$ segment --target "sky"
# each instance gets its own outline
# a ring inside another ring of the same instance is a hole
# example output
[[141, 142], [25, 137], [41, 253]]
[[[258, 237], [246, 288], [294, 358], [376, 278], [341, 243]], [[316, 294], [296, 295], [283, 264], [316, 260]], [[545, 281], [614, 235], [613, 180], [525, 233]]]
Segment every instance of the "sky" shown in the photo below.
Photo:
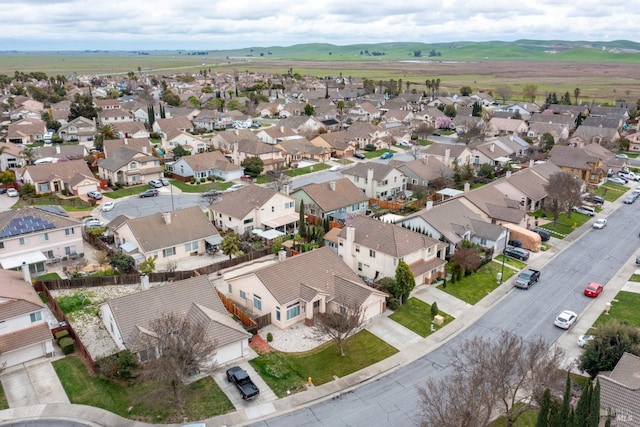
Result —
[[243, 0], [2, 0], [0, 10], [0, 51], [18, 50], [37, 51], [78, 50], [160, 50], [186, 49], [219, 50], [253, 47], [288, 46], [304, 43], [328, 43], [338, 45], [387, 42], [417, 42], [432, 43], [462, 41], [511, 41], [521, 39], [587, 41], [638, 40], [637, 24], [640, 20], [640, 9], [620, 0], [490, 0], [293, 0], [289, 1]]

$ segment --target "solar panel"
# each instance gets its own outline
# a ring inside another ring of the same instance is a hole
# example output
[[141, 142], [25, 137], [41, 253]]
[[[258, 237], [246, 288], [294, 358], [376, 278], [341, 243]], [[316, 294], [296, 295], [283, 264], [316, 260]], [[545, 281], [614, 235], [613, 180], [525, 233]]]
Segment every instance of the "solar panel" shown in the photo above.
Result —
[[26, 234], [49, 229], [54, 229], [55, 225], [44, 219], [32, 216], [23, 216], [25, 217], [14, 218], [9, 223], [0, 233], [0, 238], [2, 238]]

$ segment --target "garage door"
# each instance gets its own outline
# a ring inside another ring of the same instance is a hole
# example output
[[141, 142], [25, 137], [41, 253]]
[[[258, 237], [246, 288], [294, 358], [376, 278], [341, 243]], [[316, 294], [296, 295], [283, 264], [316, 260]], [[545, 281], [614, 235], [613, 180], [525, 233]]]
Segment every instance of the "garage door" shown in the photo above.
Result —
[[25, 347], [9, 352], [3, 353], [0, 357], [0, 364], [5, 361], [7, 363], [6, 367], [10, 367], [41, 357], [46, 356], [44, 343], [38, 343], [30, 346]]

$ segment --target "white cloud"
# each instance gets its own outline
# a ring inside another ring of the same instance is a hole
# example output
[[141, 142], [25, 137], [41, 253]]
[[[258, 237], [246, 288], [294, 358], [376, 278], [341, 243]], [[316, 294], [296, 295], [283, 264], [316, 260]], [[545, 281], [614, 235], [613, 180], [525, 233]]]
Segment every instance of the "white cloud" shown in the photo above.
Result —
[[417, 0], [397, 1], [381, 0], [325, 1], [270, 2], [251, 0], [220, 1], [196, 0], [186, 2], [175, 0], [116, 0], [101, 2], [81, 0], [5, 0], [0, 12], [3, 31], [0, 35], [0, 50], [122, 49], [126, 50], [191, 48], [196, 49], [223, 49], [256, 46], [286, 46], [300, 43], [323, 42], [338, 44], [414, 41], [429, 42], [502, 40], [509, 41], [523, 38], [573, 40], [601, 40], [628, 39], [634, 36], [639, 13], [633, 8], [616, 0], [555, 1], [545, 0], [530, 1], [494, 0], [490, 2], [464, 0]]

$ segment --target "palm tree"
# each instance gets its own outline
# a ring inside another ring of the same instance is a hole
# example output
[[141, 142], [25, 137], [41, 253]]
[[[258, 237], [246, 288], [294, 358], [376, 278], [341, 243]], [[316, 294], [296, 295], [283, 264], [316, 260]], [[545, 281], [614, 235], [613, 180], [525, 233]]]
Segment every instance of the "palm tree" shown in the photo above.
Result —
[[25, 147], [20, 153], [21, 157], [26, 161], [27, 165], [33, 164], [33, 162], [36, 158], [36, 153], [33, 147]]
[[103, 144], [105, 140], [119, 139], [119, 133], [112, 123], [108, 123], [98, 126], [98, 132], [95, 137], [94, 146], [98, 149], [102, 149]]

